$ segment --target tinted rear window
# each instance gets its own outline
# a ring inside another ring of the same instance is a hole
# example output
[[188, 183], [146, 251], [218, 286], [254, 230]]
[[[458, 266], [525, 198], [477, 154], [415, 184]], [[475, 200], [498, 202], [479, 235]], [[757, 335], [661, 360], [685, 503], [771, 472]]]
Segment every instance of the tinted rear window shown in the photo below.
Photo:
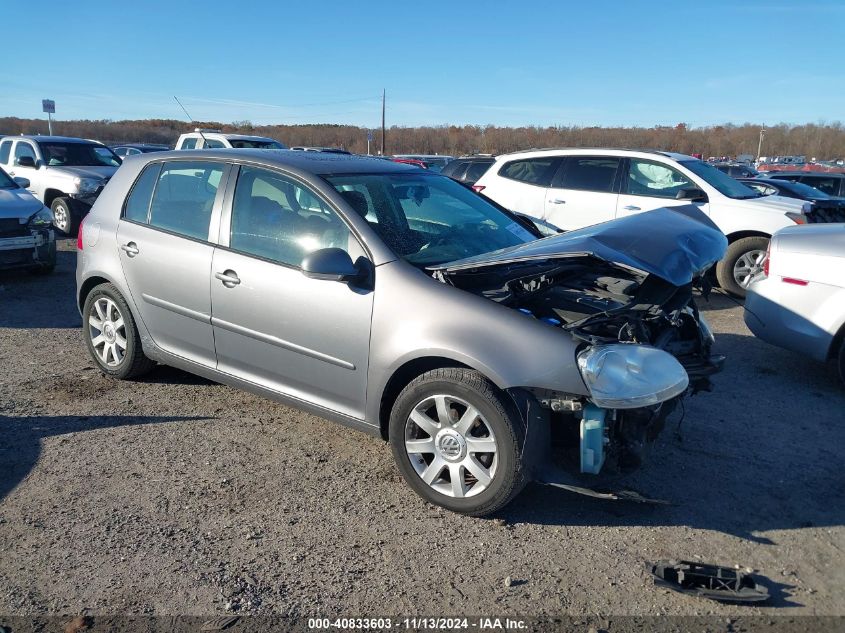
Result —
[[560, 186], [561, 188], [579, 190], [584, 190], [596, 192], [612, 192], [620, 159], [612, 157], [573, 157], [568, 159]]
[[490, 162], [471, 162], [464, 177], [467, 181], [476, 181], [490, 168], [492, 161]]

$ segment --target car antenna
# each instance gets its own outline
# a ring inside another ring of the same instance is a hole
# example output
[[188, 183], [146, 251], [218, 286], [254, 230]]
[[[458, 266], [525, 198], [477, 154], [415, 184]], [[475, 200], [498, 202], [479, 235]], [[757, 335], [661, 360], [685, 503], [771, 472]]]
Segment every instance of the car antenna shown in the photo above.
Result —
[[[185, 113], [188, 118], [190, 123], [194, 123], [193, 119], [186, 109], [176, 96], [174, 94], [174, 98], [177, 103]], [[203, 145], [207, 147], [208, 143], [204, 135], [201, 128], [198, 127], [194, 129], [200, 134], [204, 142]]]

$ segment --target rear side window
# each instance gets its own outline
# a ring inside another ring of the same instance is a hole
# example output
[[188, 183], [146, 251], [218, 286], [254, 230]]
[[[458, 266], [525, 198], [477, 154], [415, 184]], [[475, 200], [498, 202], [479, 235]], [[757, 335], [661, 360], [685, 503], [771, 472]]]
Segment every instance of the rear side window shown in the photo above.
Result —
[[212, 208], [223, 172], [224, 165], [220, 163], [195, 161], [175, 161], [163, 164], [155, 189], [150, 210], [149, 225], [188, 237], [205, 241], [208, 237], [209, 226]]
[[464, 178], [467, 180], [475, 181], [479, 180], [490, 167], [491, 163], [481, 162], [470, 163]]
[[0, 164], [8, 164], [11, 150], [12, 141], [3, 141], [0, 145]]
[[517, 160], [506, 163], [499, 171], [499, 175], [505, 178], [539, 186], [549, 186], [561, 159], [556, 157], [545, 157], [529, 159]]
[[153, 192], [161, 167], [161, 163], [154, 163], [147, 166], [143, 171], [135, 183], [127, 199], [124, 211], [124, 218], [134, 222], [147, 223], [151, 199]]
[[613, 157], [572, 157], [567, 160], [567, 164], [559, 186], [564, 189], [581, 190], [596, 192], [613, 192], [614, 184], [621, 159]]
[[180, 149], [185, 150], [195, 149], [197, 145], [197, 138], [191, 137], [183, 139]]
[[226, 148], [223, 142], [219, 140], [213, 139], [208, 139], [204, 141], [204, 148]]

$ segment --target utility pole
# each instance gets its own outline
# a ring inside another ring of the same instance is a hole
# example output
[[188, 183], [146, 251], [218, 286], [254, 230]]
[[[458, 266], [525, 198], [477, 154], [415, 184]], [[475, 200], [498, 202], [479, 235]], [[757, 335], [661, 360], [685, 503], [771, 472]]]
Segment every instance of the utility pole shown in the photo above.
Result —
[[385, 154], [385, 110], [386, 90], [383, 89], [382, 112], [381, 140], [381, 155], [384, 156]]
[[760, 129], [759, 136], [758, 147], [757, 158], [757, 162], [759, 165], [761, 154], [762, 143], [763, 141], [764, 135], [766, 131], [765, 129]]

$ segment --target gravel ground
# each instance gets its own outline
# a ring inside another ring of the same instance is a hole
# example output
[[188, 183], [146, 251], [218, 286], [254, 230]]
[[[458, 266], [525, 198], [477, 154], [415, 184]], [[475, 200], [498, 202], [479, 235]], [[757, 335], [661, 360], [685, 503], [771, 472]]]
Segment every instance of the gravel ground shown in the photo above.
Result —
[[[542, 486], [532, 486], [494, 519], [470, 519], [424, 503], [401, 481], [386, 443], [304, 413], [163, 366], [140, 383], [110, 381], [94, 369], [81, 340], [81, 320], [74, 307], [74, 246], [64, 241], [56, 274], [46, 277], [0, 274], [0, 614], [186, 614], [267, 613], [296, 616], [356, 615], [553, 614], [845, 615], [845, 489], [841, 460], [845, 437], [845, 396], [833, 369], [754, 340], [743, 324], [741, 307], [718, 295], [702, 306], [729, 361], [712, 391], [688, 400], [680, 439], [669, 425], [645, 469], [625, 483], [645, 494], [674, 502], [670, 507], [594, 500]], [[656, 588], [644, 569], [647, 560], [685, 558], [748, 567], [767, 577], [772, 599], [763, 607], [724, 605]]]

